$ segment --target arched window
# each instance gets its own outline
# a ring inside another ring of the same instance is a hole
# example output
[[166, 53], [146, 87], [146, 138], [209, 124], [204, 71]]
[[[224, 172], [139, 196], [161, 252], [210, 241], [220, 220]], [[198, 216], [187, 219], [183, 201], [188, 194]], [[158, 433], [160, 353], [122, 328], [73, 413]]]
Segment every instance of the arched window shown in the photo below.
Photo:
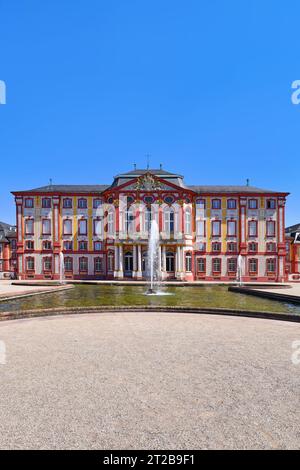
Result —
[[133, 269], [133, 256], [132, 252], [126, 252], [124, 257], [125, 267], [125, 271], [132, 271]]
[[95, 273], [103, 272], [103, 258], [101, 257], [97, 257], [96, 259], [95, 257], [94, 264], [94, 269]]
[[128, 234], [128, 232], [133, 232], [134, 230], [134, 216], [133, 211], [129, 206], [125, 212], [125, 230]]
[[102, 219], [98, 218], [96, 220], [95, 218], [93, 222], [94, 230], [94, 235], [98, 236], [98, 237], [102, 236], [103, 232], [103, 223]]
[[191, 234], [191, 209], [189, 208], [187, 208], [185, 212], [185, 233], [189, 235]]
[[113, 271], [114, 269], [114, 256], [113, 252], [109, 252], [107, 256], [107, 262], [108, 266], [107, 267], [108, 271]]
[[34, 257], [27, 257], [26, 260], [26, 270], [29, 271], [34, 271], [35, 267], [35, 261]]
[[79, 258], [79, 272], [87, 272], [88, 270], [88, 258], [84, 257], [80, 257], [82, 258]]
[[44, 257], [43, 260], [43, 269], [44, 273], [46, 271], [52, 271], [52, 258], [50, 257]]
[[64, 260], [64, 265], [65, 271], [70, 272], [74, 271], [73, 270], [73, 259], [70, 257], [65, 257]]
[[109, 236], [114, 234], [114, 214], [112, 210], [111, 209], [108, 213], [107, 218], [107, 228]]
[[185, 267], [187, 272], [191, 272], [192, 270], [192, 256], [190, 252], [188, 252], [187, 254], [186, 252], [185, 261]]
[[148, 256], [147, 252], [143, 252], [142, 257], [142, 271], [145, 272], [148, 270]]
[[168, 233], [173, 233], [174, 231], [174, 210], [171, 208], [167, 208], [164, 213], [164, 231]]
[[146, 208], [145, 215], [145, 230], [146, 232], [150, 232], [151, 228], [151, 224], [152, 218], [151, 208], [149, 207], [150, 208]]
[[169, 272], [174, 272], [175, 270], [175, 260], [174, 253], [172, 252], [167, 252], [166, 255], [166, 271]]

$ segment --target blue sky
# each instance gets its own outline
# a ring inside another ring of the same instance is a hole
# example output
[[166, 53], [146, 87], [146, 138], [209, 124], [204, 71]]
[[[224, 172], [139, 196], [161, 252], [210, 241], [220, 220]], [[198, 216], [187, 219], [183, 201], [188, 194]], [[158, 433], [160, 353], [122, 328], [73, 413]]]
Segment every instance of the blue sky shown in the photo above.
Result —
[[134, 162], [140, 167], [145, 167], [147, 153], [153, 168], [162, 163], [165, 169], [184, 174], [187, 184], [244, 184], [248, 177], [251, 185], [291, 192], [287, 206], [287, 224], [300, 222], [299, 146], [300, 106], [291, 104], [291, 83], [300, 77], [299, 36], [300, 3], [296, 1], [286, 2], [275, 0], [186, 0], [108, 0], [50, 0], [0, 0], [0, 79], [5, 81], [7, 88], [7, 105], [0, 105], [0, 220], [14, 222], [15, 213], [11, 190], [31, 188], [47, 184], [51, 177], [54, 183], [110, 184], [113, 175], [131, 169]]

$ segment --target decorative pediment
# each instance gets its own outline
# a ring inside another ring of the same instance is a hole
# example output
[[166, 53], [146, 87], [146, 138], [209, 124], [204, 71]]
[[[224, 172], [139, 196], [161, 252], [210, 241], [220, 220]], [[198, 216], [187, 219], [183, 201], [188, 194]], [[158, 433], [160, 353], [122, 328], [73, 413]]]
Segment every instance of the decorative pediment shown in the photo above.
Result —
[[147, 174], [140, 176], [137, 180], [134, 185], [134, 189], [139, 191], [143, 190], [148, 191], [154, 191], [161, 190], [162, 188], [162, 183], [158, 180], [152, 175], [152, 174], [148, 173]]

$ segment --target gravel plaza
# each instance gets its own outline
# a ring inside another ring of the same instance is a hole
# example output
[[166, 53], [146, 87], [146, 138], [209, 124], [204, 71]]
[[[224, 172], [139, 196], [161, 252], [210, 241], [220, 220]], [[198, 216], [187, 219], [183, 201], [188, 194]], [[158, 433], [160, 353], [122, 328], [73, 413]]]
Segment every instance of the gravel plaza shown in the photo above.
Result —
[[0, 449], [251, 449], [284, 449], [300, 447], [300, 416], [299, 407], [300, 365], [292, 362], [293, 342], [300, 339], [300, 324], [260, 319], [174, 313], [126, 313], [122, 312], [52, 317], [9, 321], [0, 323], [0, 339], [6, 348], [6, 361], [0, 365], [1, 382], [0, 387]]

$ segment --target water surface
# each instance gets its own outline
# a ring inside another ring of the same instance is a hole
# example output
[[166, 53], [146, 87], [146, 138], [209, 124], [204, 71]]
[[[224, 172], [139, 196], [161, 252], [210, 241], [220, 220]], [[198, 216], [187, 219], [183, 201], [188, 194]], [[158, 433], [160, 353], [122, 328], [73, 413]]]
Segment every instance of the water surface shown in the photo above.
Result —
[[153, 306], [179, 306], [204, 307], [231, 308], [245, 310], [266, 311], [290, 313], [295, 313], [300, 314], [300, 306], [290, 304], [283, 302], [256, 297], [232, 292], [228, 292], [228, 288], [224, 286], [167, 287], [167, 292], [174, 295], [160, 296], [145, 296], [146, 286], [130, 286], [90, 285], [76, 285], [73, 289], [63, 291], [59, 291], [44, 295], [38, 295], [26, 298], [13, 300], [4, 302], [0, 302], [0, 311], [9, 311], [45, 308], [68, 307], [80, 306], [84, 307], [95, 306], [142, 306], [146, 305]]

